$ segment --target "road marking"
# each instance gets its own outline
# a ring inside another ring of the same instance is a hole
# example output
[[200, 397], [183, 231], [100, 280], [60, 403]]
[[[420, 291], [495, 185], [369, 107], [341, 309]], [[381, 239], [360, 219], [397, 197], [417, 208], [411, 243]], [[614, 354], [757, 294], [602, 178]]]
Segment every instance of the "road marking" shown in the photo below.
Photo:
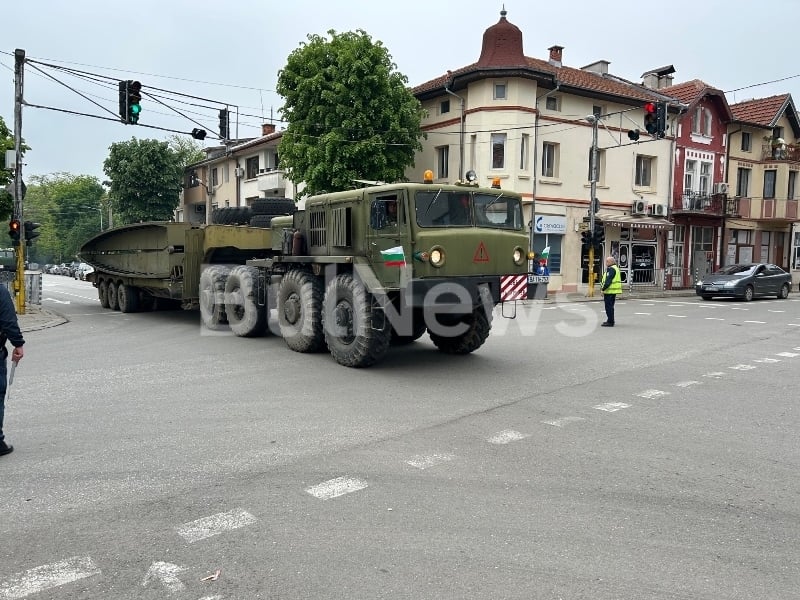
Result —
[[765, 324], [767, 323], [763, 321], [749, 320], [745, 320], [744, 323], [759, 324]]
[[780, 359], [770, 358], [761, 358], [757, 359], [754, 359], [754, 362], [759, 363], [776, 363], [781, 362]]
[[191, 543], [251, 524], [257, 521], [255, 517], [249, 513], [241, 509], [234, 510], [220, 513], [192, 521], [184, 524], [176, 528], [177, 533], [189, 543]]
[[668, 304], [668, 307], [681, 307], [685, 305], [686, 304]]
[[655, 306], [655, 304], [651, 302], [652, 303], [640, 303], [640, 306]]
[[558, 427], [562, 427], [570, 423], [586, 420], [584, 418], [572, 416], [567, 416], [569, 417], [564, 417], [553, 420], [547, 421], [542, 421], [542, 423]]
[[320, 499], [327, 500], [341, 496], [367, 488], [368, 486], [367, 482], [356, 478], [339, 477], [321, 483], [306, 489], [306, 492], [315, 497]]
[[514, 430], [504, 430], [487, 439], [488, 442], [493, 444], [500, 445], [506, 444], [524, 439], [531, 436], [528, 434], [524, 434]]
[[793, 358], [799, 356], [800, 356], [800, 354], [796, 353], [788, 352], [781, 352], [776, 354], [776, 356], [780, 356], [789, 358]]
[[153, 580], [160, 582], [165, 588], [171, 592], [177, 592], [185, 589], [185, 585], [178, 577], [178, 573], [186, 570], [186, 568], [172, 563], [157, 561], [152, 563], [142, 582], [142, 586], [145, 587]]
[[708, 372], [710, 373], [703, 374], [703, 377], [713, 378], [715, 379], [719, 379], [725, 376], [725, 372]]
[[645, 312], [636, 312], [633, 314], [638, 315], [644, 315], [648, 316], [652, 314], [653, 313]]
[[686, 380], [688, 381], [683, 381], [675, 383], [676, 386], [684, 388], [689, 387], [695, 385], [699, 385], [702, 383], [701, 382], [694, 380]]
[[800, 327], [800, 324], [794, 323], [789, 323], [786, 325], [791, 326], [795, 326]]
[[792, 350], [800, 351], [800, 347], [795, 347], [791, 349], [794, 349]]
[[669, 392], [664, 391], [655, 389], [650, 389], [642, 391], [636, 394], [636, 396], [641, 397], [647, 399], [657, 399], [669, 395]]
[[432, 454], [434, 455], [420, 456], [405, 462], [410, 465], [422, 470], [446, 462], [452, 461], [455, 457], [454, 455], [450, 454]]
[[15, 575], [4, 581], [0, 582], [0, 599], [7, 600], [14, 600], [23, 598], [36, 593], [96, 575], [100, 574], [101, 570], [95, 566], [91, 558], [87, 557], [72, 557], [62, 561], [33, 568]]
[[59, 300], [52, 298], [44, 298], [45, 301], [48, 301], [53, 302], [59, 304], [67, 304], [67, 305], [71, 303], [71, 301], [67, 300]]
[[727, 368], [734, 370], [743, 370], [741, 371], [756, 369], [757, 367], [753, 365], [745, 364], [737, 364], [739, 365], [730, 366]]
[[615, 412], [622, 409], [629, 408], [630, 406], [629, 404], [618, 402], [614, 402], [610, 403], [607, 403], [594, 406], [595, 409], [604, 411], [609, 412]]
[[726, 319], [722, 318], [706, 317], [705, 320], [712, 320], [723, 321]]
[[746, 311], [750, 310], [748, 308], [740, 307], [730, 307], [732, 311], [733, 310], [741, 310]]
[[666, 316], [670, 317], [677, 318], [686, 318], [686, 315], [678, 315], [669, 314]]
[[783, 310], [778, 310], [768, 309], [768, 312], [775, 313], [783, 313], [787, 311]]

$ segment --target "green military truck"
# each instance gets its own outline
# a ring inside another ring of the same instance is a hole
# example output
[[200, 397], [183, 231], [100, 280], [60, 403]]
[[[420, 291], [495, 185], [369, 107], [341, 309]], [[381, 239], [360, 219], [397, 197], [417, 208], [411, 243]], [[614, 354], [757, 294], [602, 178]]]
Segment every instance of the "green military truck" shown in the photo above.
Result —
[[229, 328], [234, 334], [249, 337], [273, 332], [282, 336], [288, 347], [297, 352], [329, 351], [338, 364], [365, 368], [383, 359], [392, 343], [409, 343], [427, 333], [441, 352], [464, 355], [478, 349], [489, 336], [494, 305], [511, 303], [502, 315], [514, 317], [514, 302], [527, 298], [528, 235], [524, 226], [521, 195], [495, 187], [485, 188], [464, 184], [425, 183], [384, 184], [308, 197], [303, 210], [284, 216], [273, 216], [264, 227], [229, 225], [194, 226], [184, 223], [144, 223], [120, 227], [97, 235], [82, 246], [79, 256], [95, 268], [92, 279], [103, 307], [129, 312], [149, 308], [159, 301], [179, 303], [184, 308], [199, 308], [203, 324], [210, 329]]

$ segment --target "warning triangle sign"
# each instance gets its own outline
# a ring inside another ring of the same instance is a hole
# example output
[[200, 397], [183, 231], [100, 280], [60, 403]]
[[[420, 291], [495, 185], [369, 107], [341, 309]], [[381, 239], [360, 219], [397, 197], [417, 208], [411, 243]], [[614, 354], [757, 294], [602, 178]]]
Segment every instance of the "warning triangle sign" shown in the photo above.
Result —
[[473, 262], [478, 263], [482, 263], [489, 262], [490, 258], [487, 250], [483, 242], [481, 241], [477, 248], [473, 257]]

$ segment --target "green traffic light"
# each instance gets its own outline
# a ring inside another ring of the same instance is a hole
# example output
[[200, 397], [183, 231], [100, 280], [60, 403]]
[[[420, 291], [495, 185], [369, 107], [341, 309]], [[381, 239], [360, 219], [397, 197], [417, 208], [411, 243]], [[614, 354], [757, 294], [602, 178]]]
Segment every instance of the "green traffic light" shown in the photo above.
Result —
[[138, 115], [141, 111], [141, 106], [138, 104], [132, 104], [130, 107], [130, 112], [135, 115]]

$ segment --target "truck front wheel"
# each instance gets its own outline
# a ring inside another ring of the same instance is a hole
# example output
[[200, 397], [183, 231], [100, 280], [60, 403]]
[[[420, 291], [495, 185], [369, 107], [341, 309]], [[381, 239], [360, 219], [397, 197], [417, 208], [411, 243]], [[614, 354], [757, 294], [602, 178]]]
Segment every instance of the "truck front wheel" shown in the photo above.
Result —
[[230, 273], [225, 284], [225, 311], [231, 331], [236, 335], [242, 337], [252, 337], [264, 335], [267, 328], [267, 310], [265, 305], [259, 306], [258, 289], [258, 271], [255, 267], [243, 266], [237, 266]]
[[491, 328], [491, 321], [493, 314], [490, 309], [492, 305], [490, 297], [486, 298], [488, 292], [482, 289], [481, 296], [483, 303], [477, 307], [468, 315], [453, 325], [462, 332], [455, 335], [450, 336], [445, 332], [435, 333], [429, 326], [430, 337], [435, 346], [443, 353], [452, 354], [468, 354], [478, 349], [488, 338]]
[[307, 272], [296, 269], [287, 272], [281, 280], [278, 291], [278, 319], [280, 332], [287, 346], [294, 351], [304, 353], [317, 352], [323, 350], [325, 346], [322, 322], [322, 307], [323, 287], [320, 279]]
[[325, 339], [332, 356], [339, 364], [350, 367], [364, 367], [371, 366], [385, 357], [391, 341], [391, 329], [384, 319], [380, 318], [377, 328], [373, 318], [375, 309], [372, 297], [366, 290], [362, 283], [355, 280], [350, 272], [339, 275], [329, 283], [325, 294], [323, 320]]

